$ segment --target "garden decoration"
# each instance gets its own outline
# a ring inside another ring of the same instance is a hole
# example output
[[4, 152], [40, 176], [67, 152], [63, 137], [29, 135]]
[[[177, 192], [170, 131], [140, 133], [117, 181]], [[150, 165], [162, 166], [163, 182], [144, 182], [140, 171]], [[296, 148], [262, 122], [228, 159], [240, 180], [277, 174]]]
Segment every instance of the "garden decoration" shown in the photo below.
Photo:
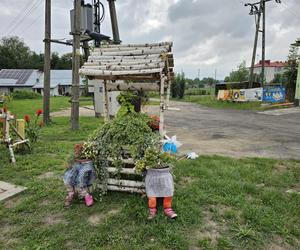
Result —
[[97, 185], [101, 192], [99, 193], [104, 194], [107, 190], [114, 191], [119, 191], [141, 193], [145, 193], [145, 186], [141, 172], [136, 172], [134, 168], [136, 162], [144, 157], [146, 149], [155, 147], [156, 144], [159, 148], [159, 135], [150, 128], [148, 124], [150, 119], [146, 114], [137, 113], [134, 111], [121, 115], [118, 114], [111, 122], [105, 124], [98, 130], [94, 134], [84, 145], [83, 155], [84, 154], [86, 158], [93, 160], [97, 176]]
[[66, 188], [67, 194], [65, 201], [65, 205], [66, 207], [70, 206], [74, 199], [76, 192], [79, 198], [84, 199], [87, 207], [92, 206], [94, 202], [91, 194], [90, 193], [90, 188], [95, 180], [96, 178], [95, 171], [93, 167], [93, 163], [89, 158], [88, 160], [88, 155], [83, 153], [84, 148], [82, 144], [75, 144], [73, 153], [69, 159], [66, 170], [64, 176], [64, 183]]
[[173, 60], [173, 56], [171, 52], [172, 42], [161, 42], [163, 43], [145, 44], [138, 44], [104, 45], [100, 48], [96, 48], [92, 51], [90, 56], [87, 61], [80, 70], [80, 74], [87, 76], [90, 79], [103, 81], [104, 91], [104, 104], [105, 108], [104, 112], [106, 120], [110, 120], [108, 109], [108, 90], [129, 90], [136, 86], [143, 91], [160, 90], [160, 122], [159, 131], [162, 139], [164, 135], [164, 111], [167, 105], [168, 95], [172, 78], [174, 76], [173, 71], [174, 64]]
[[[96, 132], [85, 145], [85, 153], [89, 155], [89, 159], [93, 159], [95, 168], [97, 175], [98, 186], [103, 193], [109, 190], [141, 193], [145, 193], [145, 183], [143, 179], [143, 174], [147, 168], [151, 168], [147, 157], [158, 157], [163, 163], [167, 159], [161, 155], [160, 150], [161, 145], [159, 135], [160, 134], [161, 139], [165, 136], [164, 126], [164, 110], [166, 109], [169, 90], [173, 74], [174, 61], [171, 51], [172, 45], [171, 41], [162, 43], [144, 44], [104, 45], [100, 48], [95, 48], [86, 62], [80, 70], [80, 74], [84, 75], [93, 80], [98, 80], [103, 82], [104, 102], [105, 109], [104, 114], [106, 121], [110, 120], [108, 109], [108, 91], [120, 90], [131, 91], [160, 91], [160, 112], [159, 119], [155, 119], [155, 123], [147, 115], [135, 112], [136, 110], [128, 100], [133, 99], [128, 95], [120, 95], [119, 100], [121, 107], [116, 117], [111, 122], [107, 123]], [[158, 122], [159, 134], [155, 132], [155, 128]], [[152, 128], [148, 125], [154, 125]]]
[[30, 148], [29, 141], [28, 139], [25, 139], [25, 124], [23, 119], [16, 119], [14, 115], [13, 115], [5, 107], [0, 110], [0, 123], [2, 123], [2, 130], [0, 136], [0, 143], [2, 143], [6, 145], [8, 149], [10, 154], [11, 162], [15, 165], [16, 161], [14, 153], [14, 148], [18, 146], [19, 145], [23, 144]]
[[145, 153], [144, 158], [136, 162], [136, 170], [140, 172], [146, 171], [145, 186], [146, 193], [148, 198], [149, 214], [149, 219], [153, 219], [156, 215], [157, 209], [157, 198], [159, 197], [163, 198], [163, 203], [164, 211], [165, 215], [173, 219], [177, 217], [177, 214], [173, 211], [172, 206], [172, 199], [174, 192], [174, 184], [173, 177], [171, 173], [172, 167], [172, 162], [176, 159], [168, 153], [161, 152], [159, 148], [155, 147], [156, 148], [148, 148]]
[[177, 138], [176, 135], [171, 137], [171, 138], [166, 135], [165, 136], [166, 139], [164, 139], [162, 140], [163, 146], [163, 151], [165, 152], [169, 152], [170, 154], [173, 153], [171, 154], [176, 154], [179, 147], [183, 146], [182, 145], [178, 140], [177, 142]]

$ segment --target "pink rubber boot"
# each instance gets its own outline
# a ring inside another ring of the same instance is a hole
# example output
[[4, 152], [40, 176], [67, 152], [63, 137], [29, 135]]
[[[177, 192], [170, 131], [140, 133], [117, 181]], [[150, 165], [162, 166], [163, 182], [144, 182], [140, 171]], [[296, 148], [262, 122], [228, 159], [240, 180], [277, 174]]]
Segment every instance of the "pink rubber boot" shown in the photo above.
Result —
[[67, 196], [66, 197], [64, 205], [67, 207], [69, 207], [71, 204], [74, 198], [74, 192], [69, 192]]
[[165, 208], [164, 211], [165, 215], [170, 218], [173, 219], [177, 218], [177, 214], [174, 212], [172, 208]]
[[157, 209], [155, 208], [149, 208], [149, 211], [148, 220], [151, 220], [155, 218], [157, 213]]
[[88, 207], [93, 205], [94, 202], [93, 199], [92, 195], [89, 194], [84, 197], [86, 206], [88, 206]]

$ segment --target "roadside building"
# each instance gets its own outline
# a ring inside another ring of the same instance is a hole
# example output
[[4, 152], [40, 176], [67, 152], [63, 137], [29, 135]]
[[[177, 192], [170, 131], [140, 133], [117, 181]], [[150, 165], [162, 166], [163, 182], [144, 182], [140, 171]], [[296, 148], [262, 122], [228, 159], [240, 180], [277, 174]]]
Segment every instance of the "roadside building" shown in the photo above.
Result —
[[[53, 96], [70, 96], [72, 91], [72, 70], [51, 70], [50, 77], [50, 95]], [[43, 95], [44, 85], [44, 73], [42, 73], [36, 85], [32, 88], [34, 91]], [[84, 78], [80, 77], [80, 94], [81, 96], [84, 90]]]
[[24, 90], [31, 91], [33, 86], [36, 85], [37, 82], [40, 77], [41, 73], [37, 70], [29, 69], [2, 69], [0, 72], [0, 92], [8, 94], [12, 93], [17, 90]]
[[[276, 74], [281, 74], [283, 73], [285, 69], [284, 68], [286, 63], [281, 61], [270, 62], [272, 61], [270, 60], [265, 60], [265, 77], [266, 83], [270, 83], [274, 78]], [[254, 73], [258, 75], [260, 75], [262, 71], [262, 61], [258, 61], [260, 62], [254, 66]]]
[[[18, 90], [34, 91], [43, 95], [44, 83], [44, 73], [40, 71], [32, 69], [2, 69], [0, 72], [0, 93], [10, 94]], [[50, 83], [50, 96], [70, 96], [72, 91], [72, 70], [51, 70]], [[84, 78], [80, 77], [80, 95], [82, 95], [84, 88]]]

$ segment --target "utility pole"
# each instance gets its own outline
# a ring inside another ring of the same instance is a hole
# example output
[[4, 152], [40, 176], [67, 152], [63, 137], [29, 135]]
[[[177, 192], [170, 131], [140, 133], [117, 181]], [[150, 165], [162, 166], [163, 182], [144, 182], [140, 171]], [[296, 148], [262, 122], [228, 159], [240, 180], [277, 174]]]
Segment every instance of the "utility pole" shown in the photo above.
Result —
[[215, 69], [215, 82], [217, 82], [217, 69]]
[[[260, 0], [259, 2], [251, 3], [246, 3], [245, 6], [250, 6], [250, 15], [255, 15], [256, 24], [256, 28], [255, 35], [253, 51], [251, 64], [249, 82], [250, 88], [254, 87], [253, 86], [253, 83], [255, 59], [257, 47], [258, 36], [259, 32], [262, 32], [262, 70], [261, 72], [262, 86], [264, 86], [265, 72], [265, 46], [266, 38], [265, 40], [266, 30], [266, 2], [269, 2], [273, 0]], [[262, 28], [262, 30], [260, 30], [261, 15], [263, 15]], [[281, 3], [281, 0], [275, 0], [276, 3]]]
[[79, 79], [80, 57], [80, 46], [81, 30], [80, 32], [81, 26], [81, 0], [74, 0], [74, 24], [73, 43], [72, 64], [72, 96], [71, 117], [71, 130], [75, 130], [79, 129]]
[[263, 0], [261, 4], [262, 6], [262, 13], [263, 17], [262, 26], [262, 59], [262, 69], [261, 74], [262, 80], [261, 78], [262, 83], [262, 87], [264, 87], [265, 81], [265, 46], [266, 38], [265, 40], [266, 30], [266, 2], [264, 1]]
[[119, 34], [118, 24], [116, 11], [115, 4], [115, 0], [108, 0], [109, 7], [110, 11], [111, 22], [113, 35], [114, 44], [120, 44], [121, 42]]
[[45, 28], [44, 49], [44, 80], [43, 101], [43, 120], [46, 125], [50, 122], [50, 81], [51, 59], [50, 57], [51, 53], [51, 0], [46, 0], [45, 5]]

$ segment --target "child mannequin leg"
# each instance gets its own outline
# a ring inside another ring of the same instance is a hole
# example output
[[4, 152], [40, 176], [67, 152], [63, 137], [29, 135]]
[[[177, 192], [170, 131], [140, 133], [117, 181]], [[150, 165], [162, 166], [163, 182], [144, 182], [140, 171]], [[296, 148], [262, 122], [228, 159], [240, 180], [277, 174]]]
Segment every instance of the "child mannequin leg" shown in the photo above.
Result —
[[93, 198], [89, 193], [89, 192], [88, 188], [80, 188], [79, 190], [79, 194], [82, 199], [83, 197], [87, 206], [92, 206], [93, 204]]
[[172, 206], [172, 197], [164, 197], [163, 202], [164, 212], [166, 216], [172, 219], [176, 218], [177, 216], [177, 214], [173, 211]]
[[[175, 219], [177, 216], [177, 214], [173, 211], [172, 206], [172, 197], [164, 197], [163, 200], [163, 204], [164, 212], [166, 216], [172, 219]], [[152, 219], [156, 216], [157, 210], [157, 198], [155, 197], [149, 197], [148, 199], [149, 215], [148, 219]]]
[[72, 201], [73, 201], [75, 193], [75, 191], [74, 187], [70, 185], [66, 185], [67, 193], [68, 193], [65, 200], [65, 206], [70, 206]]
[[157, 210], [157, 201], [156, 197], [149, 197], [148, 199], [149, 215], [148, 219], [152, 219], [156, 216]]

